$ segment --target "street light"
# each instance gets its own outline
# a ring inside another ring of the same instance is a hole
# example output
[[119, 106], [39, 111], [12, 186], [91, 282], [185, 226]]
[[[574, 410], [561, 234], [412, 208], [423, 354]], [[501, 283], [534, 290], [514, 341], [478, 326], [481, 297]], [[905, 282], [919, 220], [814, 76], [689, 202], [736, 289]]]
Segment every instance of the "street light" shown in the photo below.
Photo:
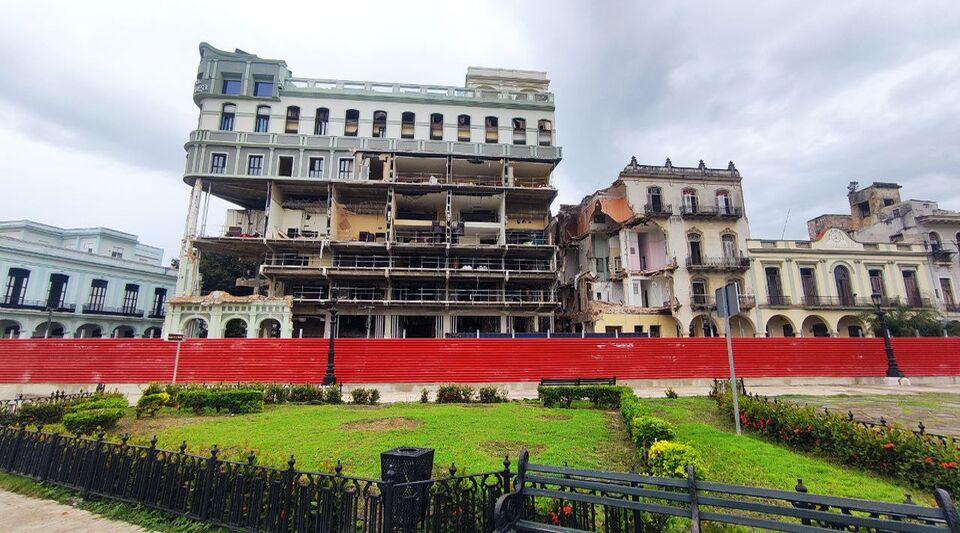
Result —
[[879, 293], [872, 293], [871, 298], [874, 307], [874, 311], [877, 316], [879, 325], [883, 335], [887, 362], [887, 367], [886, 376], [900, 378], [905, 377], [898, 366], [894, 354], [886, 321], [886, 313], [882, 310], [881, 305], [883, 298]]
[[324, 385], [329, 385], [337, 383], [334, 371], [335, 339], [337, 328], [337, 311], [336, 307], [337, 299], [334, 295], [331, 300], [331, 307], [329, 311], [331, 323], [330, 335], [328, 347], [327, 367], [323, 382]]

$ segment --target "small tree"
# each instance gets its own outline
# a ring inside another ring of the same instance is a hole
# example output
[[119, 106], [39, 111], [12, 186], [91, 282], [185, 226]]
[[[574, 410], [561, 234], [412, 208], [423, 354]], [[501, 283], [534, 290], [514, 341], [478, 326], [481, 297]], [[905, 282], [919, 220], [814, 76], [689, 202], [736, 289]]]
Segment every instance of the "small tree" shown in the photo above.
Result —
[[239, 278], [250, 277], [258, 271], [258, 261], [227, 255], [207, 252], [201, 255], [199, 270], [202, 276], [202, 293], [207, 294], [213, 291], [224, 291], [235, 296], [245, 296], [253, 294], [253, 289], [249, 287], [237, 287], [235, 281]]
[[[926, 309], [915, 309], [904, 305], [900, 305], [886, 311], [886, 321], [891, 337], [914, 337], [918, 331], [920, 336], [928, 337], [943, 336], [945, 327], [942, 316], [937, 311]], [[859, 315], [860, 320], [878, 336], [882, 336], [878, 318], [872, 310]]]

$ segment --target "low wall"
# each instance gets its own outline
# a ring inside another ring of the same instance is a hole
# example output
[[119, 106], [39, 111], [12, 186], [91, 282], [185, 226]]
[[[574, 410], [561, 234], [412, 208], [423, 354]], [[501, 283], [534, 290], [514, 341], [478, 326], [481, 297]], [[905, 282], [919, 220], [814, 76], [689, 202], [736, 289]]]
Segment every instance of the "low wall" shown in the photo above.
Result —
[[[721, 338], [588, 339], [336, 339], [336, 377], [342, 383], [501, 383], [538, 381], [542, 377], [616, 377], [621, 380], [711, 379], [729, 376], [725, 340]], [[156, 339], [24, 339], [0, 341], [0, 383], [42, 383], [75, 384], [171, 382], [176, 364], [177, 382], [320, 382], [325, 374], [328, 339], [192, 339], [184, 341], [177, 361], [177, 343]], [[735, 338], [733, 342], [738, 376], [756, 378], [834, 377], [841, 378], [883, 377], [887, 368], [882, 338]], [[904, 338], [893, 340], [897, 361], [906, 376], [960, 376], [960, 338]]]

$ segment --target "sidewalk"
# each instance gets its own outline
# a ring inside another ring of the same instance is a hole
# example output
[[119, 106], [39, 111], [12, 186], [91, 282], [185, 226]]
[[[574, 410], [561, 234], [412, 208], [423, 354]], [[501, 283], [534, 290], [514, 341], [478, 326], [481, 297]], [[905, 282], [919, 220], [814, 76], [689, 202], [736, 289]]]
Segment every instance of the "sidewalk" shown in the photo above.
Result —
[[123, 522], [101, 518], [87, 511], [79, 509], [50, 500], [38, 499], [0, 490], [0, 530], [10, 533], [60, 533], [83, 532], [112, 533], [144, 533], [148, 530]]

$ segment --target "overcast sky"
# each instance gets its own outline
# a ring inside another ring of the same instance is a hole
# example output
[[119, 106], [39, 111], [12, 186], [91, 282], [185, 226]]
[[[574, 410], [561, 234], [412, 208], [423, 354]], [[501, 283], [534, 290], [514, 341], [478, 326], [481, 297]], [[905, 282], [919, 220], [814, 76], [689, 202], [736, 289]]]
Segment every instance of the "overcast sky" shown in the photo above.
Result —
[[[565, 156], [554, 176], [560, 202], [570, 203], [611, 182], [634, 154], [641, 163], [695, 166], [702, 157], [710, 167], [724, 167], [732, 159], [742, 174], [752, 237], [777, 238], [785, 228], [787, 238], [805, 238], [805, 220], [823, 212], [845, 212], [847, 182], [899, 181], [904, 198], [936, 199], [945, 208], [960, 209], [960, 2], [827, 1], [499, 2], [308, 2], [50, 2], [34, 1], [6, 3], [0, 24], [0, 181], [4, 184], [0, 220], [25, 218], [61, 226], [104, 226], [138, 234], [143, 242], [164, 247], [167, 259], [177, 255], [190, 188], [181, 182], [187, 133], [196, 126], [197, 110], [191, 99], [201, 40], [228, 51], [237, 47], [265, 58], [284, 59], [296, 76], [461, 85], [467, 65], [546, 70], [557, 99], [557, 137]], [[227, 204], [213, 203], [207, 225], [220, 227]]]

